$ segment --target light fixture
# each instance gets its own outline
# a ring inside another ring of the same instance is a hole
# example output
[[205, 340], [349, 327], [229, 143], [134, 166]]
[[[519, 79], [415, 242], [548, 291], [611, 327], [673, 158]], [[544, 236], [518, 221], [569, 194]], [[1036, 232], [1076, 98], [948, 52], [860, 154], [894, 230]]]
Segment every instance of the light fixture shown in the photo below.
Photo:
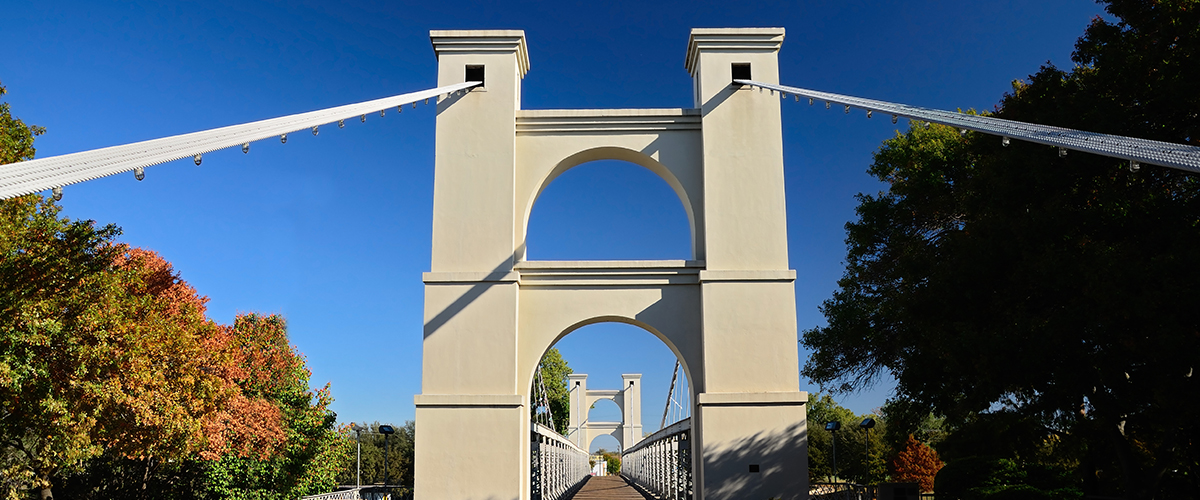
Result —
[[365, 123], [365, 114], [364, 114], [360, 116], [360, 122]]
[[411, 102], [413, 110], [414, 108], [415, 110], [417, 106], [417, 102], [415, 101]]
[[961, 129], [960, 130], [960, 135], [965, 136], [967, 135], [968, 131], [968, 129], [963, 128]]
[[1009, 137], [1005, 136], [1003, 137], [1002, 138], [1002, 146], [1007, 147], [1010, 145], [1011, 140]]
[[830, 109], [831, 107], [831, 103], [828, 101], [825, 102], [825, 107], [826, 109]]
[[144, 168], [142, 167], [136, 167], [134, 170], [134, 175], [136, 180], [140, 181], [144, 180], [145, 176]]
[[338, 125], [339, 129], [344, 128], [345, 124], [344, 123], [344, 118], [343, 120], [339, 120]]
[[286, 144], [287, 140], [287, 134], [285, 133], [280, 136], [281, 143]]
[[397, 111], [398, 113], [402, 113], [403, 106], [402, 105], [398, 105], [397, 107]]
[[427, 105], [429, 104], [429, 98], [425, 98], [424, 104]]
[[832, 442], [831, 441], [832, 451], [832, 477], [835, 481], [837, 474], [836, 453], [836, 431], [840, 430], [842, 424], [838, 421], [826, 422], [825, 430], [831, 432]]
[[1129, 165], [1129, 171], [1132, 172], [1136, 172], [1140, 170], [1140, 164], [1138, 161], [1134, 160], [1130, 160]]
[[196, 154], [194, 157], [194, 162], [196, 166], [200, 166], [202, 162], [202, 154]]
[[850, 110], [850, 105], [846, 105], [845, 104], [844, 109], [845, 114], [849, 114]]
[[868, 119], [872, 118], [872, 110], [867, 110], [866, 113], [866, 115]]
[[800, 101], [800, 96], [798, 95], [794, 95], [795, 101], [798, 102]]
[[386, 110], [382, 109], [380, 111], [380, 117], [384, 117], [385, 115], [385, 111]]
[[52, 197], [54, 201], [58, 201], [62, 200], [63, 192], [61, 185], [60, 187], [56, 187], [52, 188]]
[[858, 426], [863, 429], [865, 433], [864, 440], [864, 456], [865, 458], [864, 463], [870, 463], [869, 457], [870, 455], [869, 448], [869, 433], [871, 428], [875, 427], [876, 423], [875, 419], [871, 418], [865, 418]]
[[1058, 156], [1061, 158], [1067, 156], [1067, 149], [1063, 147], [1058, 147]]
[[388, 455], [390, 450], [390, 444], [388, 440], [389, 436], [395, 432], [392, 426], [386, 425], [381, 425], [377, 428], [379, 432], [385, 434], [385, 460], [384, 467], [385, 477], [384, 486], [386, 487], [389, 481], [389, 467], [390, 463], [388, 459]]
[[246, 154], [249, 152], [250, 146], [249, 142], [247, 142], [242, 145], [242, 149], [241, 147], [243, 153]]
[[895, 125], [898, 121], [898, 116], [894, 114], [893, 114], [891, 118], [891, 122]]
[[314, 126], [312, 129], [312, 134], [315, 136], [317, 136], [319, 132], [318, 128], [320, 127], [318, 126]]

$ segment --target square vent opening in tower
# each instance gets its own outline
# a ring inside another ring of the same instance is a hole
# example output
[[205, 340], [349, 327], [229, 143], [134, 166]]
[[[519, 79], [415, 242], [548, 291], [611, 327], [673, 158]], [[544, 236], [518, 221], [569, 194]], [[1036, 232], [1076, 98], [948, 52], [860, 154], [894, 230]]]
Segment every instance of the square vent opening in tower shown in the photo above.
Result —
[[466, 68], [465, 81], [468, 82], [476, 82], [475, 81], [483, 83], [485, 82], [485, 71], [483, 65], [467, 65]]
[[731, 67], [732, 73], [732, 80], [752, 80], [751, 71], [751, 67], [750, 63], [732, 63]]

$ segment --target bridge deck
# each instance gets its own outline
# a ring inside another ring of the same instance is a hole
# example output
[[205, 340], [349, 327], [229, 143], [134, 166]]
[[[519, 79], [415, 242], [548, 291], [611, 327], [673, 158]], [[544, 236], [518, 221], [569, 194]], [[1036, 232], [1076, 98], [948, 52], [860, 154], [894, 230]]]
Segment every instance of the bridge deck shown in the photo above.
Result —
[[570, 500], [654, 500], [654, 497], [644, 495], [619, 476], [602, 476], [600, 477], [590, 477], [583, 487], [573, 496]]

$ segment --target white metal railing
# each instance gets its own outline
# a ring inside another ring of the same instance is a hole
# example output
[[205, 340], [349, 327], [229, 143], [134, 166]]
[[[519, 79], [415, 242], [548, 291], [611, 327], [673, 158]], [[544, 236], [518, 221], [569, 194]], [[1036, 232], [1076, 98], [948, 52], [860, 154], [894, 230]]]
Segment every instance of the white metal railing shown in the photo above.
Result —
[[367, 486], [365, 487], [356, 487], [320, 494], [301, 497], [301, 500], [412, 500], [412, 495], [411, 489], [404, 493], [394, 493], [400, 488], [396, 488], [381, 486]]
[[590, 473], [589, 454], [551, 429], [536, 422], [531, 422], [531, 492], [534, 500], [558, 500], [568, 498], [581, 487]]
[[689, 500], [693, 498], [693, 486], [691, 470], [691, 427], [689, 418], [671, 425], [647, 437], [622, 454], [621, 474], [636, 484], [656, 495], [663, 500]]
[[986, 133], [1002, 137], [1003, 144], [1007, 145], [1010, 138], [1058, 147], [1061, 156], [1068, 150], [1076, 150], [1100, 155], [1129, 160], [1131, 169], [1136, 170], [1139, 163], [1154, 164], [1200, 174], [1200, 147], [1145, 139], [1091, 132], [928, 108], [875, 100], [749, 80], [734, 80], [735, 83], [754, 86], [778, 92], [785, 98], [790, 94], [798, 100], [802, 97], [808, 98], [810, 105], [817, 101], [824, 102], [828, 109], [833, 103], [844, 107], [846, 113], [855, 108], [866, 110], [868, 118], [875, 112], [890, 114], [894, 123], [898, 117], [942, 124], [966, 130]]
[[247, 153], [251, 142], [276, 137], [285, 142], [288, 133], [310, 130], [315, 136], [319, 126], [336, 122], [341, 128], [346, 120], [356, 118], [365, 121], [368, 114], [379, 112], [381, 116], [389, 107], [401, 110], [404, 105], [411, 104], [415, 107], [416, 102], [467, 91], [481, 82], [466, 82], [447, 86], [314, 111], [100, 149], [36, 159], [0, 166], [0, 200], [53, 188], [56, 197], [60, 196], [62, 186], [134, 170], [137, 179], [144, 177], [144, 168], [192, 156], [199, 166], [203, 153], [239, 146]]

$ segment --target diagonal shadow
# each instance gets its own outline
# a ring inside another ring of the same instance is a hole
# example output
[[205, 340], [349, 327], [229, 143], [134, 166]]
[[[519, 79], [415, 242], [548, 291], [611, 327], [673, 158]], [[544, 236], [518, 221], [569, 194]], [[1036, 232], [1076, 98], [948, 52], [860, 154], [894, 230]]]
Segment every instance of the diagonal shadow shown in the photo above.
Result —
[[461, 296], [425, 323], [423, 337], [427, 338], [460, 312], [477, 299], [492, 286], [503, 283], [502, 279], [513, 271], [514, 264], [525, 251], [525, 245], [523, 241], [512, 254], [498, 265], [481, 280], [477, 282]]
[[714, 95], [707, 101], [701, 105], [701, 116], [705, 116], [718, 107], [731, 97], [737, 92], [743, 88], [743, 86], [731, 83]]

